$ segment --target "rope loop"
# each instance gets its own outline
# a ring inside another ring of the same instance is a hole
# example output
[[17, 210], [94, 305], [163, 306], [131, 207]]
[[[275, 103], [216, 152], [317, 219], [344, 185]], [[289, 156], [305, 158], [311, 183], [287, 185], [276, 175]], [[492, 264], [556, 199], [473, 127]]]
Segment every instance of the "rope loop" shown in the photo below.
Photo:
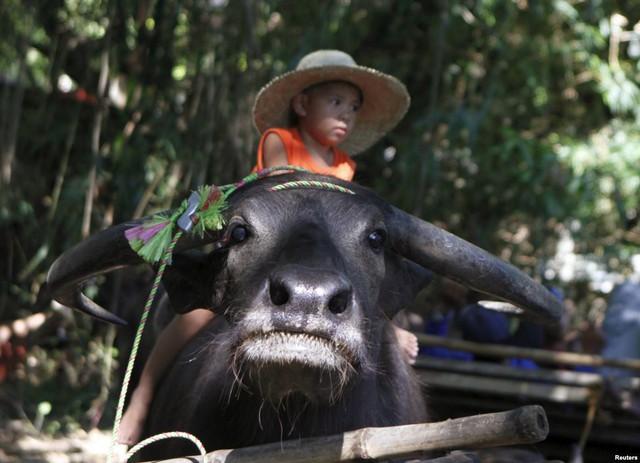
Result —
[[117, 439], [126, 397], [139, 347], [148, 317], [159, 286], [167, 265], [170, 260], [176, 244], [182, 235], [182, 231], [178, 230], [165, 252], [152, 287], [146, 302], [137, 330], [124, 377], [119, 397], [112, 434], [110, 451], [108, 456], [107, 463], [112, 463], [117, 445]]
[[127, 461], [140, 450], [146, 446], [165, 439], [178, 438], [189, 440], [195, 445], [202, 456], [206, 455], [206, 449], [200, 440], [192, 434], [178, 431], [168, 432], [155, 435], [145, 439], [130, 449], [124, 457], [124, 461]]

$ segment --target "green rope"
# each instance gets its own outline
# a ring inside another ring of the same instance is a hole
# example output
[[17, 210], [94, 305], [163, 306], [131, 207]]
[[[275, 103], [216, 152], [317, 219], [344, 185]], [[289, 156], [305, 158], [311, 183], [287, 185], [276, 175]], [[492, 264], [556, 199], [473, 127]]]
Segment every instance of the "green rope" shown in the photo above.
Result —
[[[183, 233], [181, 230], [178, 230], [167, 248], [163, 257], [158, 271], [141, 316], [129, 358], [117, 406], [111, 441], [111, 446], [107, 462], [112, 463], [117, 443], [117, 439], [123, 412], [126, 397], [137, 355], [144, 330], [155, 297], [167, 265], [171, 258], [173, 250]], [[125, 462], [134, 454], [133, 449], [127, 455]], [[204, 449], [200, 443], [198, 448], [202, 448], [204, 456]], [[171, 435], [167, 437], [185, 437]], [[188, 438], [197, 441], [194, 436]], [[141, 448], [137, 445], [136, 452]]]
[[349, 194], [355, 194], [352, 190], [342, 186], [333, 183], [321, 181], [307, 180], [302, 180], [298, 181], [293, 181], [287, 182], [273, 186], [269, 191], [281, 191], [294, 188], [311, 188], [324, 189]]

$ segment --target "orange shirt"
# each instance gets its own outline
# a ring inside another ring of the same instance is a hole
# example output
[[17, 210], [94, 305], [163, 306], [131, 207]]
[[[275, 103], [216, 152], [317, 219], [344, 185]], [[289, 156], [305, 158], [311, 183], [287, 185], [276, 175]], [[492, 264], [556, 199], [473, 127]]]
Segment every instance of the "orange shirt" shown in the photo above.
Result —
[[263, 153], [263, 146], [266, 136], [271, 133], [278, 135], [284, 143], [287, 154], [288, 164], [304, 168], [314, 173], [333, 176], [343, 180], [352, 181], [355, 171], [356, 163], [343, 151], [335, 147], [333, 148], [334, 156], [334, 162], [332, 166], [327, 167], [318, 165], [311, 156], [304, 144], [296, 127], [292, 128], [273, 128], [265, 131], [262, 136], [258, 149], [257, 164], [253, 171], [264, 168]]

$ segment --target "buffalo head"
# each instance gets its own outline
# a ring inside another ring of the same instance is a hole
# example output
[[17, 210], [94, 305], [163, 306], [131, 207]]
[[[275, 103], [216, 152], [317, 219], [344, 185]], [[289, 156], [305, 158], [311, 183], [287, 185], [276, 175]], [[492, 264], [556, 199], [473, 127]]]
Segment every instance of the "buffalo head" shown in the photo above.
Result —
[[[475, 246], [431, 224], [395, 208], [368, 189], [331, 178], [297, 173], [263, 178], [240, 188], [230, 196], [223, 231], [203, 239], [184, 238], [179, 243], [163, 280], [173, 308], [182, 313], [202, 306], [223, 314], [226, 322], [212, 342], [210, 334], [194, 352], [201, 353], [199, 362], [184, 362], [169, 394], [193, 397], [187, 422], [212, 427], [223, 401], [228, 410], [228, 424], [253, 411], [233, 409], [235, 401], [253, 404], [265, 414], [264, 403], [278, 404], [293, 398], [307, 404], [291, 414], [292, 427], [301, 426], [295, 438], [357, 428], [423, 421], [425, 416], [420, 391], [395, 346], [388, 319], [404, 307], [429, 280], [432, 271], [519, 306], [534, 319], [551, 322], [560, 319], [560, 304], [551, 294], [520, 271]], [[92, 275], [142, 262], [124, 237], [125, 231], [141, 223], [137, 221], [116, 226], [90, 237], [58, 258], [48, 274], [48, 285], [53, 297], [63, 304], [115, 323], [121, 320], [83, 296], [78, 285]], [[270, 438], [256, 438], [257, 431], [240, 440], [248, 424], [220, 426], [214, 433], [236, 435], [210, 445], [250, 445]], [[212, 242], [218, 246], [207, 255], [188, 250]], [[306, 181], [320, 181], [343, 187], [339, 191], [315, 187]], [[215, 378], [229, 377], [225, 386], [213, 386]], [[278, 189], [279, 185], [294, 181], [297, 188]], [[274, 418], [282, 427], [283, 417]]]

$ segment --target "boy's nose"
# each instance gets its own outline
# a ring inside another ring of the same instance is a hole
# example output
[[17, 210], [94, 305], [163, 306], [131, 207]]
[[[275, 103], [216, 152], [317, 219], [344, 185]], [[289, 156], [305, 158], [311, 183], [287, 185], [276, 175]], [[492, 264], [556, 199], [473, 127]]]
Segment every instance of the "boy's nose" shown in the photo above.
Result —
[[341, 116], [342, 120], [346, 121], [346, 122], [350, 121], [355, 117], [356, 113], [353, 109], [347, 109], [343, 111], [342, 110]]

